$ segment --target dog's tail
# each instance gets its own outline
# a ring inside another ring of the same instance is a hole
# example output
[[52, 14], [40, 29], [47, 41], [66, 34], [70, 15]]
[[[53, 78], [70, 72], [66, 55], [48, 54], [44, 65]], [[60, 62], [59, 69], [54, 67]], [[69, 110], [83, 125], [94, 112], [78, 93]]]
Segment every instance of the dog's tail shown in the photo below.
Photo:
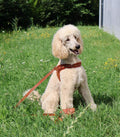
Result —
[[[34, 90], [26, 97], [30, 100], [33, 101], [38, 101], [40, 106], [40, 103], [41, 105], [40, 100], [41, 96], [38, 91]], [[29, 89], [27, 90], [23, 93], [23, 97], [24, 96], [31, 90]]]

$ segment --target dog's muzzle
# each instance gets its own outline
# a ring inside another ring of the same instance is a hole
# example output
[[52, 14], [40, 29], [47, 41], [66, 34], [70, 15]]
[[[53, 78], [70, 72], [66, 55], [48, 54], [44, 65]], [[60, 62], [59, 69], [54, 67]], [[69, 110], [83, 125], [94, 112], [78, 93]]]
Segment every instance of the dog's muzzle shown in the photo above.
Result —
[[76, 55], [80, 54], [79, 53], [80, 45], [78, 45], [74, 48], [76, 49], [71, 49], [70, 47], [70, 51]]

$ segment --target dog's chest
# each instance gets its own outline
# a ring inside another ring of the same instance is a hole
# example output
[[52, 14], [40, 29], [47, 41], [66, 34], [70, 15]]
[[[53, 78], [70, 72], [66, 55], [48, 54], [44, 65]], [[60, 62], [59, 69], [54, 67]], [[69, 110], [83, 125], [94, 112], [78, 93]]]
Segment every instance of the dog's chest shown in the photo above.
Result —
[[79, 67], [76, 71], [76, 78], [75, 89], [78, 89], [83, 81], [84, 81], [82, 73], [82, 71]]
[[65, 69], [60, 72], [60, 74], [61, 80], [67, 83], [69, 82], [69, 83], [73, 84], [76, 89], [80, 87], [80, 83], [83, 81], [82, 74], [82, 70], [80, 66], [79, 68], [75, 68]]

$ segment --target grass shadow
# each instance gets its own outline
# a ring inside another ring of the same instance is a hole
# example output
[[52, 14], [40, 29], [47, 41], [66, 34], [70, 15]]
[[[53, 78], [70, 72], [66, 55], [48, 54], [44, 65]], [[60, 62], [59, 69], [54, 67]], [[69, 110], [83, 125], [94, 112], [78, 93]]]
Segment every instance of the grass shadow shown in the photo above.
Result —
[[96, 104], [102, 104], [103, 103], [107, 105], [113, 106], [113, 101], [115, 100], [115, 96], [111, 95], [103, 94], [98, 93], [97, 95], [93, 95], [94, 101], [95, 99]]
[[85, 106], [86, 105], [84, 100], [80, 94], [79, 93], [75, 93], [73, 97], [73, 102], [75, 109], [78, 109], [79, 105]]
[[[113, 101], [115, 100], [115, 96], [111, 95], [110, 97], [110, 95], [102, 94], [98, 93], [97, 95], [93, 95], [94, 100], [97, 105], [99, 105], [103, 103], [107, 105], [113, 106]], [[82, 96], [80, 95], [78, 94], [80, 93], [78, 93], [74, 95], [74, 99], [73, 103], [75, 108], [77, 109], [80, 104], [83, 106], [86, 106], [85, 102]]]

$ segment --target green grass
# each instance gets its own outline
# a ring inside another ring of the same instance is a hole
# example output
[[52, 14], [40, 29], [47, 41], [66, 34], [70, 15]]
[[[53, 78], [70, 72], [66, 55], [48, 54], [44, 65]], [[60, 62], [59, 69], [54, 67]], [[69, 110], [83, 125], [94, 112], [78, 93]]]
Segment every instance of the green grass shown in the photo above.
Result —
[[[56, 65], [58, 60], [52, 56], [51, 50], [51, 46], [52, 38], [54, 34], [58, 28], [31, 28], [26, 31], [7, 33], [4, 32], [0, 33], [0, 137], [47, 137], [62, 137], [64, 133], [66, 133], [67, 129], [75, 119], [69, 117], [65, 118], [63, 122], [56, 123], [50, 120], [49, 117], [42, 116], [43, 111], [39, 105], [35, 102], [33, 103], [26, 99], [18, 108], [14, 109], [14, 107], [18, 101], [22, 98], [22, 93], [27, 89], [32, 87], [43, 77]], [[65, 135], [68, 137], [120, 137], [120, 41], [114, 37], [104, 32], [97, 27], [90, 27], [92, 26], [84, 27], [78, 26], [81, 31], [82, 36], [84, 43], [84, 52], [79, 56], [82, 60], [82, 64], [86, 70], [88, 78], [88, 84], [96, 103], [97, 103], [98, 107], [97, 111], [93, 113], [89, 108], [78, 118], [76, 123], [74, 123], [68, 134]], [[78, 92], [74, 93], [74, 105], [76, 109], [75, 117], [79, 116], [80, 112], [83, 112], [86, 106]], [[39, 92], [41, 95], [44, 91], [48, 81], [48, 79], [38, 87]], [[31, 115], [34, 114], [35, 116]]]

